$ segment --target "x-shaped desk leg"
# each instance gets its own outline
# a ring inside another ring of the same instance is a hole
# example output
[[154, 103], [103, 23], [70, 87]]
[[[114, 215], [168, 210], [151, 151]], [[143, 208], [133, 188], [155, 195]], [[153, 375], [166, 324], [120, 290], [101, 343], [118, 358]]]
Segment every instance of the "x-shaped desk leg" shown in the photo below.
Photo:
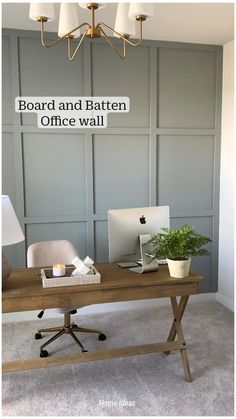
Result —
[[[189, 296], [182, 296], [178, 306], [176, 297], [171, 297], [171, 301], [174, 318], [167, 341], [174, 341], [177, 334], [178, 340], [179, 342], [186, 346], [183, 333], [181, 322], [187, 303]], [[187, 352], [186, 348], [182, 349], [180, 349], [182, 361], [184, 372], [185, 378], [187, 382], [191, 382], [192, 380], [189, 364]], [[171, 352], [166, 352], [164, 353], [168, 354]]]

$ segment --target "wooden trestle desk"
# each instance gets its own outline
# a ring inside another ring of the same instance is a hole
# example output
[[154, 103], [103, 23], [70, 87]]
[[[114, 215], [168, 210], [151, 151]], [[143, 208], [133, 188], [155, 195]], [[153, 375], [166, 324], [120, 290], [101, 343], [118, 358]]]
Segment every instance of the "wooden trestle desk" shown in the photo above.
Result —
[[[66, 356], [50, 356], [46, 358], [39, 358], [28, 360], [7, 362], [3, 363], [3, 372], [10, 372], [73, 363], [92, 361], [150, 353], [161, 352], [168, 354], [172, 351], [180, 351], [182, 360], [185, 378], [188, 382], [192, 381], [187, 353], [187, 349], [182, 329], [181, 322], [189, 296], [197, 293], [199, 283], [202, 277], [192, 272], [187, 278], [181, 279], [170, 278], [167, 266], [160, 266], [158, 271], [142, 274], [135, 273], [127, 269], [123, 269], [114, 264], [104, 263], [95, 265], [101, 273], [102, 282], [98, 284], [50, 288], [43, 288], [40, 278], [40, 269], [36, 268], [24, 269], [14, 269], [2, 294], [3, 313], [33, 310], [45, 308], [70, 307], [80, 307], [102, 303], [169, 297], [171, 301], [174, 319], [166, 342], [106, 349], [82, 353], [76, 353]], [[177, 296], [181, 297], [177, 304]]]

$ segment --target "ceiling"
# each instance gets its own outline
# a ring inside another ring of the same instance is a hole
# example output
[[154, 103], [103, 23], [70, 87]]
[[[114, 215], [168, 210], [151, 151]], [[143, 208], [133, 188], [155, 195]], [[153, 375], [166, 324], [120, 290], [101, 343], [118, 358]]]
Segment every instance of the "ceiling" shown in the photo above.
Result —
[[[144, 38], [158, 40], [186, 42], [208, 44], [222, 45], [230, 41], [234, 38], [234, 3], [154, 3], [154, 18], [144, 23]], [[2, 26], [5, 28], [13, 28], [29, 30], [39, 30], [39, 24], [29, 19], [28, 15], [29, 7], [29, 3], [2, 3]], [[116, 3], [107, 3], [105, 8], [98, 11], [96, 15], [96, 19], [102, 20], [110, 26], [114, 26], [116, 7]], [[46, 29], [52, 32], [56, 32], [59, 12], [59, 3], [55, 4], [57, 20], [47, 24]], [[88, 11], [78, 7], [78, 11], [80, 18], [80, 22], [88, 21], [89, 17]]]

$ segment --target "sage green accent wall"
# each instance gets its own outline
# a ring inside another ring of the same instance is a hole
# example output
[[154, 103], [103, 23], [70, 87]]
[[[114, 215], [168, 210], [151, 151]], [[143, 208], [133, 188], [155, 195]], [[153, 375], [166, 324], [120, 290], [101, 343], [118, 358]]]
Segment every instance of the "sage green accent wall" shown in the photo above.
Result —
[[[193, 259], [193, 269], [203, 274], [205, 278], [201, 287], [202, 292], [217, 291], [217, 271], [219, 199], [220, 122], [221, 116], [222, 47], [218, 46], [145, 41], [141, 47], [129, 50], [129, 58], [124, 61], [119, 60], [103, 39], [94, 41], [86, 40], [74, 62], [67, 61], [65, 44], [48, 50], [41, 47], [38, 32], [9, 30], [3, 31], [3, 193], [10, 195], [26, 237], [25, 242], [5, 249], [14, 266], [25, 266], [26, 249], [33, 242], [44, 240], [64, 238], [72, 241], [82, 257], [89, 255], [99, 261], [108, 261], [107, 212], [108, 208], [123, 208], [156, 205], [170, 205], [172, 227], [189, 222], [200, 232], [213, 238], [209, 248], [212, 256]], [[126, 114], [108, 115], [108, 129], [38, 129], [35, 114], [19, 114], [14, 112], [14, 98], [21, 95], [28, 96], [130, 96], [130, 112]]]

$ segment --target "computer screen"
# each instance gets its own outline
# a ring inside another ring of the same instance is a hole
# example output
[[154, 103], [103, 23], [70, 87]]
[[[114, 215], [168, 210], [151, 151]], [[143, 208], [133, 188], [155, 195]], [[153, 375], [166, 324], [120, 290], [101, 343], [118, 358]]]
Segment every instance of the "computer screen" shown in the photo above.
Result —
[[162, 227], [166, 227], [169, 228], [170, 223], [169, 206], [158, 206], [154, 207], [135, 208], [125, 209], [114, 209], [108, 211], [108, 228], [109, 250], [109, 262], [120, 262], [137, 261], [140, 257], [139, 234], [150, 234], [151, 236], [160, 232]]

